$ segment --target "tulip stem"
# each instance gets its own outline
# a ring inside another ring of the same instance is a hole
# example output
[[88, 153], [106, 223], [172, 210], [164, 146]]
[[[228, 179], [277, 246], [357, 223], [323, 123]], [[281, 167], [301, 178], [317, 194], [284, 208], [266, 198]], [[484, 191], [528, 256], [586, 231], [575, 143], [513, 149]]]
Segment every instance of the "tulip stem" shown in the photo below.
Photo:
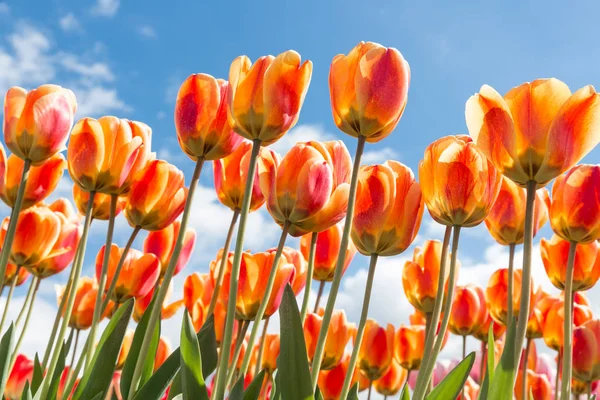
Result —
[[314, 308], [313, 313], [317, 313], [319, 308], [320, 301], [324, 290], [325, 284], [327, 282], [323, 281], [320, 281], [320, 283]]
[[313, 394], [317, 386], [319, 373], [324, 351], [325, 344], [332, 315], [340, 285], [346, 259], [346, 254], [349, 242], [349, 238], [353, 220], [360, 165], [360, 161], [365, 147], [366, 139], [363, 135], [358, 137], [356, 152], [351, 178], [348, 201], [347, 211], [337, 260], [332, 283], [323, 317], [312, 365], [311, 378], [313, 386]]
[[482, 340], [481, 343], [481, 355], [479, 371], [479, 382], [477, 382], [481, 385], [483, 381], [484, 377], [484, 372], [485, 372], [484, 368], [486, 364], [487, 358], [487, 346], [486, 342]]
[[318, 233], [314, 231], [311, 235], [311, 238], [308, 263], [306, 283], [302, 305], [301, 312], [301, 321], [304, 322], [307, 314], [309, 300], [313, 277], [316, 248]]
[[53, 375], [58, 361], [68, 325], [74, 306], [77, 288], [77, 283], [81, 274], [86, 248], [90, 225], [92, 217], [93, 203], [96, 194], [93, 190], [89, 195], [82, 236], [78, 245], [75, 257], [77, 261], [73, 268], [73, 273], [67, 286], [69, 290], [66, 296], [68, 297], [62, 323], [60, 328], [50, 363], [47, 372], [45, 376], [49, 378], [43, 380], [41, 389], [41, 399], [47, 398], [50, 387], [50, 379]]
[[[533, 230], [534, 206], [537, 184], [534, 180], [527, 182], [526, 195], [526, 210], [524, 228], [523, 259], [521, 294], [519, 313], [516, 330], [515, 341], [513, 351], [515, 351], [514, 364], [510, 366], [513, 371], [518, 371], [519, 364], [525, 337], [529, 315], [531, 288], [531, 266], [532, 262]], [[504, 351], [511, 349], [511, 345], [504, 347]], [[514, 322], [509, 321], [509, 324]], [[516, 380], [516, 373], [514, 378]]]
[[[238, 322], [238, 328], [236, 337], [236, 341], [234, 351], [234, 360], [238, 359], [241, 352], [242, 346], [248, 329], [250, 325], [251, 321], [247, 320], [242, 320]], [[231, 381], [228, 380], [227, 387], [230, 387], [231, 382], [235, 382], [240, 374], [240, 370], [236, 368], [236, 362], [231, 363], [231, 370], [233, 375]], [[256, 359], [261, 361], [262, 355]], [[257, 365], [260, 365], [260, 361], [257, 361]], [[250, 351], [247, 346], [246, 351]]]
[[522, 373], [522, 377], [521, 388], [522, 399], [527, 399], [527, 377], [528, 363], [528, 359], [531, 347], [532, 341], [530, 338], [527, 338], [526, 343], [523, 365], [521, 373]]
[[[171, 280], [173, 276], [178, 262], [186, 232], [188, 221], [192, 207], [194, 194], [196, 190], [204, 162], [204, 158], [198, 158], [191, 180], [187, 198], [182, 216], [179, 233], [167, 268], [161, 285], [152, 308], [148, 324], [149, 327], [153, 327], [160, 323], [160, 319], [162, 308]], [[132, 378], [128, 399], [133, 399], [141, 376], [145, 360], [145, 357], [138, 357]], [[147, 329], [144, 336], [140, 350], [140, 354], [147, 354], [149, 350], [152, 338], [154, 333], [154, 329]]]
[[[61, 319], [63, 311], [65, 308], [68, 296], [64, 295], [70, 291], [70, 285], [73, 279], [75, 269], [72, 268], [68, 283], [65, 287], [56, 315], [50, 337], [48, 341], [43, 360], [41, 368], [45, 370], [47, 364], [49, 360], [50, 354], [53, 347], [56, 336]], [[76, 252], [73, 266], [77, 263], [78, 253]]]
[[[232, 265], [230, 281], [230, 288], [228, 296], [226, 319], [221, 346], [222, 358], [228, 361], [232, 338], [238, 287], [239, 274], [243, 249], [247, 218], [249, 211], [256, 170], [257, 159], [261, 146], [261, 141], [258, 139], [254, 139], [250, 159], [249, 161], [248, 172], [242, 205], [234, 255]], [[214, 400], [224, 400], [225, 391], [227, 361], [225, 361], [217, 370], [215, 380], [215, 389], [212, 398]]]
[[[463, 361], [466, 357], [466, 349], [467, 337], [468, 336], [464, 335], [462, 337], [462, 359]], [[464, 400], [465, 399], [464, 390], [464, 386], [461, 392], [460, 398]]]
[[561, 389], [561, 399], [568, 399], [570, 391], [572, 364], [572, 339], [573, 311], [572, 307], [573, 301], [573, 280], [575, 256], [577, 247], [577, 243], [571, 240], [570, 244], [567, 264], [565, 288], [564, 291], [564, 338], [562, 367], [563, 369]]
[[[424, 371], [424, 382], [428, 382], [433, 371], [437, 357], [441, 349], [443, 343], [451, 312], [451, 308], [456, 284], [457, 254], [461, 227], [456, 224], [453, 228], [451, 257], [450, 266], [448, 290], [445, 301], [442, 321], [434, 345], [432, 352], [428, 356], [428, 361], [426, 365], [426, 369], [419, 372]], [[427, 384], [422, 382], [416, 388], [412, 399], [421, 400], [425, 397]]]
[[[254, 322], [247, 345], [248, 349], [252, 349], [256, 339], [260, 325], [260, 322], [263, 318], [269, 303], [279, 267], [279, 264], [285, 243], [291, 224], [288, 220], [283, 225], [280, 238], [273, 261], [264, 294], [261, 300], [259, 308], [255, 317]], [[244, 356], [243, 362], [240, 371], [243, 376], [246, 372], [251, 360], [251, 351], [247, 351]], [[238, 360], [234, 358], [233, 363], [235, 364]]]
[[[27, 182], [31, 165], [31, 160], [25, 158], [24, 162], [22, 174], [15, 202], [12, 209], [6, 234], [0, 254], [0, 287], [3, 287], [6, 268], [8, 263], [16, 231], [17, 224], [23, 201]], [[2, 332], [1, 325], [0, 326], [0, 332]]]
[[513, 306], [514, 268], [514, 264], [515, 244], [511, 243], [509, 246], [509, 254], [508, 273], [507, 296], [507, 320], [510, 324], [513, 319], [513, 313], [514, 315]]
[[[31, 281], [21, 310], [15, 322], [15, 327], [18, 326], [25, 313], [28, 308], [27, 306], [31, 300], [31, 296], [35, 290], [36, 282], [35, 276]], [[16, 279], [19, 276], [15, 276]]]
[[23, 305], [28, 309], [26, 315], [20, 336], [14, 348], [12, 358], [11, 358], [9, 371], [12, 370], [12, 366], [13, 366], [17, 356], [18, 352], [23, 340], [32, 314], [33, 308], [38, 291], [40, 285], [41, 279], [35, 276], [32, 280], [32, 285], [34, 288], [31, 299], [28, 306]]
[[[356, 335], [352, 352], [347, 371], [350, 371], [346, 375], [340, 398], [342, 399], [346, 399], [348, 395], [353, 375], [352, 371], [354, 371], [361, 345], [367, 320], [372, 289], [376, 266], [378, 258], [378, 254], [374, 253], [370, 255], [370, 262], [366, 284], [360, 321]], [[321, 329], [324, 329], [323, 324]]]
[[558, 351], [557, 360], [557, 364], [555, 380], [554, 391], [554, 400], [557, 400], [559, 391], [558, 389], [559, 385], [559, 379], [561, 370], [562, 360], [562, 354], [560, 350]]
[[[110, 302], [110, 300], [115, 290], [116, 285], [126, 258], [137, 236], [141, 229], [141, 226], [136, 226], [132, 232], [130, 236], [122, 253], [114, 273], [109, 287], [105, 294], [105, 298], [100, 309], [100, 317], [105, 312]], [[108, 259], [110, 259], [110, 248], [106, 247], [104, 255], [106, 260], [108, 253]], [[99, 289], [99, 291], [98, 298], [103, 298]], [[94, 346], [91, 344], [90, 348]]]
[[76, 353], [78, 345], [80, 330], [78, 329], [72, 328], [75, 329], [75, 335], [74, 344], [73, 348], [71, 361], [69, 365], [69, 368], [72, 372], [75, 361]]
[[592, 386], [592, 382], [588, 382], [587, 385], [587, 400], [590, 400], [591, 398], [591, 392]]
[[[371, 398], [373, 382], [372, 380], [369, 380], [369, 384], [367, 400], [370, 400]], [[354, 374], [350, 374], [348, 375], [352, 375]]]
[[118, 196], [112, 193], [110, 203], [110, 207], [108, 223], [108, 228], [106, 236], [104, 256], [99, 279], [98, 288], [98, 294], [96, 298], [91, 326], [89, 336], [88, 345], [85, 351], [86, 355], [86, 368], [92, 360], [93, 350], [93, 344], [95, 341], [96, 333], [101, 314], [102, 295], [105, 289], [108, 271], [108, 266], [110, 259], [110, 252], [113, 236]]
[[239, 210], [234, 210], [232, 218], [224, 245], [220, 263], [218, 276], [214, 287], [209, 307], [207, 313], [207, 320], [213, 313], [217, 302], [224, 277], [229, 250], [235, 228], [240, 212]]
[[[264, 320], [264, 321], [262, 333], [261, 338], [259, 344], [259, 348], [258, 353], [257, 360], [262, 360], [262, 358], [264, 351], [264, 346], [266, 341], [267, 331], [268, 325], [270, 320], [270, 316]], [[255, 368], [254, 375], [256, 376], [260, 373], [261, 367], [260, 362], [257, 362]]]
[[15, 274], [8, 293], [6, 299], [5, 306], [0, 323], [0, 333], [4, 332], [3, 331], [3, 327], [7, 317], [9, 308], [15, 288], [17, 284], [19, 271], [23, 267], [17, 266]]
[[422, 363], [417, 376], [417, 380], [415, 390], [421, 385], [425, 386], [425, 391], [427, 391], [430, 385], [431, 379], [429, 375], [426, 376], [424, 371], [426, 366], [431, 359], [431, 354], [433, 347], [436, 333], [440, 318], [441, 311], [444, 300], [447, 264], [448, 250], [452, 230], [452, 226], [446, 226], [445, 232], [443, 240], [442, 251], [440, 259], [439, 275], [437, 285], [436, 298], [434, 304], [430, 326], [435, 328], [426, 330], [426, 338]]

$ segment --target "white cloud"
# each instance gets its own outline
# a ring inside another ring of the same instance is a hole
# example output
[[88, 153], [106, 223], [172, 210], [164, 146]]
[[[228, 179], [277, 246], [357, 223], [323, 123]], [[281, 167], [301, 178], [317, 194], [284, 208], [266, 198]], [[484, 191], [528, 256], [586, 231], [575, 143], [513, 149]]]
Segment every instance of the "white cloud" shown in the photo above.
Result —
[[313, 140], [320, 141], [332, 140], [336, 139], [334, 135], [325, 131], [321, 125], [311, 125], [306, 124], [302, 125], [298, 125], [288, 132], [282, 138], [269, 147], [282, 155], [287, 152], [298, 142], [304, 142]]
[[139, 25], [137, 29], [138, 34], [146, 38], [154, 39], [158, 37], [157, 36], [156, 32], [152, 26], [148, 25]]
[[398, 160], [399, 155], [396, 151], [389, 147], [385, 147], [380, 149], [367, 151], [364, 153], [361, 159], [361, 164], [379, 164], [383, 163], [388, 160]]
[[96, 16], [109, 17], [113, 17], [117, 12], [120, 5], [120, 0], [97, 0], [96, 5], [91, 9], [92, 14]]
[[109, 82], [114, 81], [114, 76], [110, 68], [106, 63], [96, 62], [89, 64], [83, 63], [77, 55], [66, 53], [68, 54], [62, 54], [58, 57], [62, 66], [69, 72], [74, 72], [82, 76], [82, 78]]
[[123, 111], [128, 112], [133, 109], [124, 103], [119, 97], [115, 88], [107, 88], [100, 86], [83, 86], [81, 87], [72, 87], [78, 101], [78, 116], [98, 116], [110, 111]]
[[0, 2], [0, 15], [6, 15], [10, 13], [10, 8], [6, 2]]
[[82, 31], [82, 27], [78, 19], [73, 13], [69, 12], [61, 18], [59, 20], [59, 25], [63, 31], [68, 32], [78, 32]]

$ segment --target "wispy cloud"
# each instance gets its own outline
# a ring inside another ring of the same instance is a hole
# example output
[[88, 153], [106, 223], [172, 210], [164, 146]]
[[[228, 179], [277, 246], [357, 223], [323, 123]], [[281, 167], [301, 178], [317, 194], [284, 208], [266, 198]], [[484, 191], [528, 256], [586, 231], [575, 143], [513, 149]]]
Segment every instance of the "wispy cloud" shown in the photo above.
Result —
[[113, 17], [117, 12], [120, 5], [120, 0], [97, 0], [97, 2], [91, 11], [93, 15], [105, 17]]
[[141, 25], [137, 27], [137, 31], [139, 35], [146, 38], [153, 39], [157, 38], [157, 36], [156, 32], [152, 26], [148, 25]]
[[59, 20], [59, 25], [63, 31], [68, 32], [79, 32], [83, 31], [81, 24], [77, 18], [74, 14], [69, 12], [61, 18]]
[[380, 149], [367, 151], [363, 155], [361, 161], [364, 164], [379, 164], [383, 163], [388, 160], [398, 160], [399, 154], [395, 150], [390, 147], [385, 147]]

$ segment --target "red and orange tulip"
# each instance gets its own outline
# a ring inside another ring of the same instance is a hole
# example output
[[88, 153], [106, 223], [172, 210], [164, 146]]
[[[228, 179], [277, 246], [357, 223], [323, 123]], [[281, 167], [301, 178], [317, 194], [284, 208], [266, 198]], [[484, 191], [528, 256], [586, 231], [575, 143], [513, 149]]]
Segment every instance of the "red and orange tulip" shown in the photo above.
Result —
[[394, 342], [395, 328], [389, 323], [387, 327], [379, 326], [376, 321], [370, 319], [365, 323], [364, 336], [359, 350], [357, 366], [363, 374], [372, 381], [379, 379], [389, 367], [394, 357]]
[[260, 140], [262, 145], [266, 146], [277, 141], [290, 129], [296, 124], [310, 81], [312, 73], [312, 62], [306, 61], [301, 64], [301, 57], [297, 52], [290, 50], [276, 56], [261, 56], [253, 65], [247, 56], [240, 56], [232, 62], [229, 73], [229, 80], [230, 86], [228, 116], [235, 132], [250, 140]]
[[[100, 193], [95, 193], [92, 208], [92, 218], [98, 220], [108, 220], [110, 217], [110, 209], [111, 195]], [[82, 215], [86, 215], [90, 193], [82, 189], [77, 185], [73, 185], [73, 198], [78, 210]], [[127, 201], [127, 197], [118, 197], [115, 218], [125, 208]]]
[[280, 351], [280, 338], [279, 334], [267, 334], [265, 338], [265, 342], [262, 356], [261, 365], [261, 369], [267, 370], [267, 374], [272, 374], [277, 367], [277, 359], [279, 355]]
[[19, 87], [11, 87], [6, 94], [4, 104], [4, 118], [3, 127], [5, 143], [10, 151], [23, 160], [30, 160], [33, 165], [38, 165], [63, 150], [73, 123], [77, 105], [75, 97], [72, 91], [56, 85], [43, 85], [28, 92], [24, 89]]
[[425, 325], [408, 325], [410, 326], [401, 325], [395, 334], [394, 339], [394, 357], [396, 362], [405, 369], [410, 371], [419, 369], [421, 364], [424, 353], [425, 339]]
[[[489, 279], [485, 294], [486, 301], [490, 315], [496, 322], [505, 325], [509, 323], [507, 320], [508, 304], [508, 276], [509, 272], [507, 268], [502, 268], [495, 271]], [[516, 269], [513, 273], [513, 296], [512, 301], [513, 303], [514, 317], [518, 319], [521, 293], [522, 270]]]
[[[564, 302], [562, 299], [554, 302], [550, 307], [547, 313], [543, 328], [543, 337], [547, 346], [558, 351], [562, 348], [564, 341]], [[573, 326], [577, 327], [591, 320], [593, 316], [592, 311], [588, 306], [579, 304], [574, 301], [573, 308]]]
[[[73, 308], [69, 322], [69, 327], [79, 330], [85, 330], [91, 327], [96, 299], [98, 294], [98, 287], [96, 282], [93, 278], [86, 277], [78, 279]], [[57, 287], [57, 300], [59, 304], [64, 294], [65, 286], [61, 287]], [[102, 318], [106, 317], [110, 311], [110, 307], [107, 307]], [[64, 309], [62, 313], [64, 314]]]
[[[332, 317], [328, 329], [327, 337], [323, 354], [323, 360], [321, 364], [321, 370], [326, 370], [331, 369], [338, 365], [344, 354], [345, 347], [350, 338], [353, 325], [348, 323], [346, 316], [343, 310], [333, 310]], [[309, 361], [312, 362], [322, 324], [322, 315], [312, 313], [308, 313], [304, 322], [304, 337], [306, 344]]]
[[216, 79], [209, 75], [200, 73], [190, 75], [182, 84], [179, 90], [175, 107], [175, 125], [179, 143], [184, 152], [193, 160], [216, 160], [227, 156], [232, 153], [243, 139], [234, 132], [227, 116], [228, 102], [230, 87], [228, 82], [222, 79]]
[[448, 326], [451, 332], [457, 335], [465, 336], [475, 334], [485, 322], [488, 312], [486, 306], [485, 295], [482, 288], [473, 284], [468, 285], [456, 288], [456, 292], [453, 301]]
[[[173, 317], [178, 310], [184, 305], [184, 300], [182, 299], [171, 302], [170, 301], [173, 291], [172, 281], [168, 288], [161, 310], [161, 319], [164, 320]], [[152, 300], [154, 295], [154, 287], [147, 295], [136, 300], [133, 312], [133, 318], [138, 324]]]
[[559, 299], [546, 293], [540, 288], [539, 288], [534, 295], [532, 299], [532, 309], [529, 316], [526, 333], [526, 337], [531, 339], [540, 338], [543, 336], [543, 329], [548, 312], [553, 303]]
[[133, 342], [135, 331], [130, 329], [131, 330], [127, 330], [126, 334], [124, 335], [120, 351], [117, 360], [115, 368], [118, 370], [122, 369], [129, 354], [130, 349]]
[[348, 55], [340, 54], [334, 57], [330, 67], [329, 78], [330, 95], [334, 121], [340, 130], [353, 137], [364, 136], [369, 143], [377, 142], [385, 138], [393, 131], [402, 115], [407, 102], [410, 79], [410, 70], [409, 65], [397, 49], [384, 47], [376, 43], [368, 42], [360, 42]]
[[486, 305], [486, 317], [483, 324], [480, 327], [478, 331], [473, 334], [475, 338], [486, 343], [488, 342], [488, 334], [491, 325], [492, 327], [494, 340], [498, 340], [504, 334], [506, 330], [506, 326], [500, 323], [495, 322], [487, 309], [487, 302]]
[[584, 382], [592, 382], [600, 379], [600, 320], [591, 320], [573, 329], [573, 376], [578, 379]]
[[[161, 230], [150, 232], [144, 242], [143, 252], [153, 254], [159, 259], [161, 267], [160, 277], [164, 276], [169, 262], [172, 257], [173, 252], [180, 230], [181, 222], [177, 220], [165, 228]], [[188, 262], [194, 249], [196, 238], [196, 234], [195, 230], [191, 228], [187, 228], [181, 246], [181, 252], [174, 271], [175, 275], [179, 273], [185, 266]]]
[[[207, 308], [211, 299], [213, 291], [213, 284], [212, 275], [204, 273], [202, 274], [195, 272], [185, 277], [183, 288], [183, 297], [185, 305], [191, 315], [195, 303], [199, 300], [203, 306]], [[216, 260], [211, 262], [211, 274], [213, 264], [219, 263], [220, 257]]]
[[587, 154], [600, 140], [600, 97], [591, 86], [583, 87], [572, 95], [567, 85], [557, 79], [551, 78], [528, 82], [512, 89], [503, 97], [495, 90], [487, 85], [482, 86], [479, 92], [470, 98], [466, 105], [466, 120], [469, 132], [477, 144], [500, 172], [519, 185], [525, 186], [527, 182], [533, 181], [542, 186], [573, 166]]
[[[313, 279], [320, 281], [332, 282], [338, 255], [340, 251], [340, 247], [343, 227], [340, 222], [328, 229], [318, 233], [317, 238], [314, 262]], [[300, 249], [305, 258], [308, 259], [310, 250], [310, 243], [312, 234], [307, 234], [302, 237], [300, 241]], [[350, 240], [348, 245], [343, 271], [345, 272], [354, 257], [356, 253], [356, 248]]]
[[[539, 374], [531, 370], [527, 370], [527, 375], [526, 392], [532, 397], [526, 397], [536, 400], [549, 400], [553, 399], [552, 393], [553, 395], [552, 385], [545, 374]], [[521, 388], [522, 382], [522, 373], [517, 374], [517, 375], [514, 393], [517, 400], [523, 400]], [[560, 391], [560, 388], [555, 389]]]
[[[307, 263], [304, 257], [300, 251], [286, 246], [282, 249], [282, 254], [290, 264], [294, 266], [295, 271], [291, 280], [290, 279], [290, 284], [294, 293], [297, 297], [304, 288], [306, 284], [307, 274]], [[267, 251], [275, 253], [277, 248], [273, 248]]]
[[172, 224], [182, 212], [186, 203], [188, 190], [184, 185], [184, 173], [164, 160], [151, 160], [141, 172], [136, 175], [132, 184], [125, 212], [125, 216], [132, 227], [138, 226], [149, 231], [161, 230]]
[[424, 208], [420, 185], [416, 181], [412, 171], [404, 165], [395, 161], [387, 161], [383, 164], [362, 167], [359, 174], [355, 209], [351, 237], [359, 252], [365, 255], [377, 254], [381, 256], [391, 256], [399, 254], [408, 248], [416, 236], [419, 229]]
[[[350, 354], [346, 353], [342, 358], [341, 362], [335, 367], [329, 370], [321, 370], [319, 374], [318, 385], [324, 400], [338, 400], [341, 394], [345, 378], [348, 372], [350, 358]], [[357, 368], [354, 370], [351, 385], [353, 385], [359, 381], [359, 375], [361, 375]], [[361, 389], [359, 386], [359, 392]]]
[[161, 336], [159, 340], [154, 363], [154, 373], [162, 365], [171, 354], [173, 350], [171, 345], [169, 341], [166, 337]]
[[373, 383], [375, 390], [380, 394], [384, 396], [393, 396], [397, 395], [404, 384], [406, 380], [407, 376], [407, 371], [399, 365], [396, 361], [392, 360], [392, 361], [388, 369], [383, 376], [374, 382]]
[[17, 268], [15, 264], [8, 263], [5, 272], [3, 286], [11, 286], [13, 283], [13, 279], [18, 279], [14, 286], [20, 286], [28, 280], [30, 273], [24, 268]]
[[478, 225], [486, 218], [492, 207], [500, 190], [502, 181], [501, 176], [482, 152], [468, 136], [461, 135], [443, 137], [430, 144], [425, 151], [424, 158], [419, 165], [419, 178], [425, 203], [433, 219], [442, 225], [470, 227]]
[[8, 376], [4, 390], [4, 396], [9, 400], [20, 400], [23, 392], [26, 382], [32, 380], [34, 369], [34, 362], [25, 355], [23, 354], [18, 354], [13, 367]]

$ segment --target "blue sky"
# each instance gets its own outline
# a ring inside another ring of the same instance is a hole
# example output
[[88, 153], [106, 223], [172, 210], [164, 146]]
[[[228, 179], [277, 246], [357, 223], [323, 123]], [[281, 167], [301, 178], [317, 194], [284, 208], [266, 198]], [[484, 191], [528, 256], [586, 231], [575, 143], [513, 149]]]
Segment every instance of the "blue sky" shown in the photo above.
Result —
[[[79, 117], [111, 114], [148, 123], [153, 129], [153, 150], [191, 175], [192, 162], [185, 157], [177, 145], [172, 116], [176, 92], [181, 82], [191, 73], [202, 72], [226, 79], [231, 60], [244, 53], [252, 59], [292, 48], [314, 63], [312, 82], [296, 129], [274, 147], [282, 152], [297, 140], [341, 138], [353, 154], [356, 142], [338, 132], [332, 122], [327, 81], [329, 65], [334, 55], [348, 52], [358, 41], [369, 40], [398, 48], [411, 65], [412, 79], [406, 111], [396, 130], [383, 142], [368, 146], [367, 161], [382, 162], [388, 158], [397, 159], [415, 170], [426, 146], [435, 139], [448, 134], [465, 133], [464, 104], [486, 82], [502, 93], [523, 82], [552, 75], [566, 82], [573, 91], [586, 84], [600, 85], [600, 63], [598, 15], [600, 6], [596, 1], [580, 1], [565, 7], [551, 1], [461, 2], [444, 5], [431, 1], [412, 2], [384, 1], [370, 2], [348, 1], [179, 2], [137, 1], [100, 0], [94, 1], [50, 1], [27, 4], [23, 2], [0, 2], [0, 92], [15, 84], [30, 88], [49, 81], [73, 88], [79, 100]], [[230, 213], [218, 205], [213, 192], [210, 167], [203, 173], [192, 225], [202, 231], [194, 258], [186, 271], [204, 270], [223, 239]], [[464, 233], [460, 251], [463, 267], [461, 282], [472, 280], [484, 285], [493, 270], [506, 264], [506, 250], [494, 244], [482, 227]], [[412, 252], [402, 256], [382, 261], [378, 272], [371, 315], [381, 322], [406, 323], [410, 311], [399, 292], [402, 263]], [[350, 318], [357, 320], [366, 274], [366, 260], [359, 255], [345, 277], [338, 305], [345, 308]], [[264, 211], [252, 216], [253, 225], [248, 243], [255, 251], [274, 246], [279, 232]], [[105, 226], [97, 223], [87, 256], [86, 272], [90, 273], [95, 255], [102, 242]], [[52, 284], [48, 283], [43, 290], [39, 329], [54, 305]], [[416, 244], [430, 238], [441, 239], [441, 230], [426, 216]], [[117, 240], [123, 246], [130, 231], [122, 216], [118, 221]], [[536, 252], [536, 279], [549, 287]], [[56, 195], [70, 195], [70, 182], [65, 179]], [[175, 319], [168, 330], [176, 342], [179, 321]], [[27, 337], [28, 349], [40, 349], [39, 339]], [[598, 149], [585, 160], [598, 162]], [[64, 282], [66, 276], [60, 276], [51, 283]], [[446, 355], [457, 355], [452, 345]], [[540, 235], [550, 236], [548, 227]]]

